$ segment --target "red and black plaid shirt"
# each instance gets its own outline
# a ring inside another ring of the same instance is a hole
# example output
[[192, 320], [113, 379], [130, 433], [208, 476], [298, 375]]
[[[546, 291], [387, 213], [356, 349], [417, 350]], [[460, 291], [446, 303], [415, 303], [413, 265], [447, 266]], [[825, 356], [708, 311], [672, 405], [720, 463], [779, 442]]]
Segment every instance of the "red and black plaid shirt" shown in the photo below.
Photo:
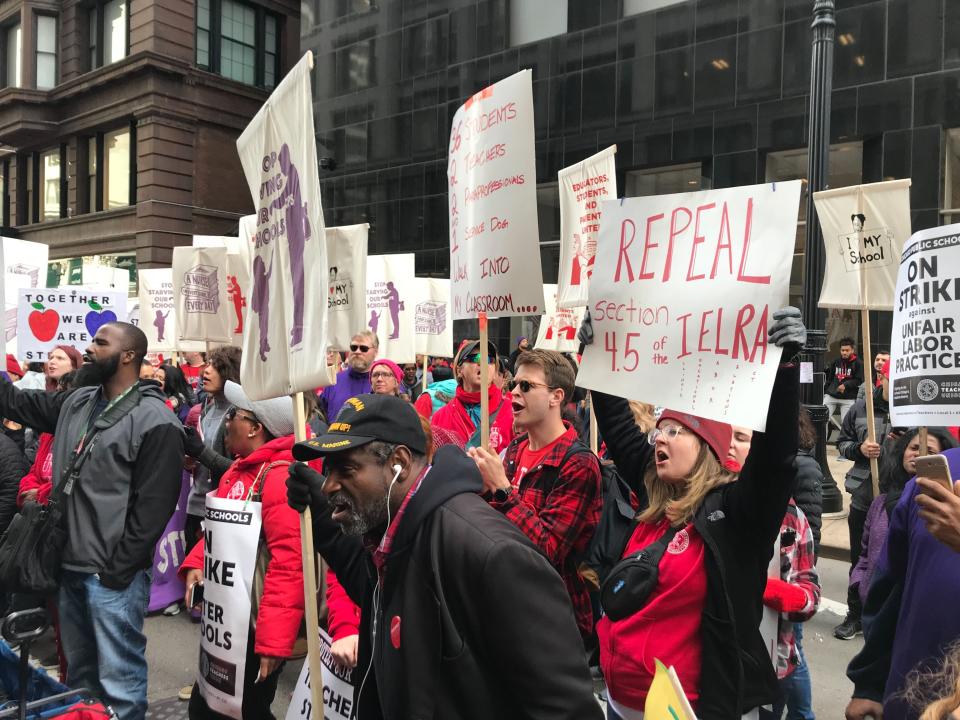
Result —
[[544, 554], [561, 575], [572, 602], [578, 627], [585, 638], [593, 629], [593, 615], [587, 587], [577, 570], [577, 558], [585, 550], [599, 523], [602, 503], [601, 477], [598, 459], [590, 451], [577, 452], [566, 459], [558, 473], [547, 468], [558, 468], [577, 437], [576, 430], [565, 421], [566, 431], [537, 466], [528, 470], [517, 487], [515, 480], [517, 460], [528, 441], [526, 434], [516, 438], [505, 451], [504, 462], [507, 477], [517, 488], [504, 503], [492, 502], [492, 506], [505, 514]]

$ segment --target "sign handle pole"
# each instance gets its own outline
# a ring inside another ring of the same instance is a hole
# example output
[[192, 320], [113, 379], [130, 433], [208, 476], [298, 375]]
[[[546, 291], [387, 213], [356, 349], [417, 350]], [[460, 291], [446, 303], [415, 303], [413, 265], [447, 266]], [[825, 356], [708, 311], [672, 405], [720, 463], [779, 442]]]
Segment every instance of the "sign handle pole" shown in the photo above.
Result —
[[[872, 356], [870, 343], [869, 310], [865, 307], [861, 307], [862, 340], [863, 350], [862, 357], [864, 365], [864, 377], [867, 417], [868, 441], [874, 444], [877, 440], [876, 433], [873, 393], [874, 388], [872, 366]], [[870, 458], [870, 465], [874, 499], [879, 496], [879, 477], [878, 462], [876, 458]]]
[[427, 354], [423, 354], [422, 377], [422, 388], [421, 392], [425, 392], [427, 388], [427, 370], [429, 358]]
[[488, 392], [490, 381], [490, 370], [488, 360], [488, 320], [485, 312], [480, 312], [478, 316], [479, 324], [479, 339], [480, 345], [479, 352], [481, 360], [480, 364], [481, 372], [481, 447], [488, 448], [489, 443], [490, 426], [489, 419], [489, 399]]
[[[304, 590], [305, 615], [308, 650], [307, 662], [312, 680], [310, 684], [312, 706], [319, 717], [322, 717], [323, 700], [322, 695], [323, 681], [320, 646], [318, 612], [316, 595], [318, 586], [316, 576], [315, 555], [312, 531], [312, 518], [309, 506], [300, 516], [300, 526]], [[306, 423], [303, 393], [299, 392], [290, 397], [293, 403], [296, 441], [306, 440]]]
[[919, 441], [920, 445], [919, 450], [919, 456], [926, 456], [928, 453], [927, 440], [928, 442], [928, 431], [927, 426], [921, 426], [919, 429]]
[[589, 436], [590, 449], [595, 455], [598, 454], [598, 431], [596, 415], [592, 395], [592, 393], [588, 392], [589, 420], [590, 423]]

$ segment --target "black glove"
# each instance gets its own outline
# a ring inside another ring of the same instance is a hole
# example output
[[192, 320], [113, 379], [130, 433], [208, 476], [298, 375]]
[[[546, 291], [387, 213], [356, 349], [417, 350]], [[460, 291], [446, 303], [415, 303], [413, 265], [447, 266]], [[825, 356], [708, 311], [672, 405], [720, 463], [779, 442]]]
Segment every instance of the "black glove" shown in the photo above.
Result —
[[769, 330], [769, 341], [783, 349], [782, 362], [786, 363], [792, 361], [805, 345], [807, 337], [806, 328], [801, 318], [801, 313], [799, 309], [790, 305], [774, 312], [772, 316], [773, 322]]
[[585, 346], [590, 345], [594, 342], [594, 334], [592, 324], [592, 320], [590, 314], [589, 309], [585, 309], [583, 318], [577, 337], [581, 344]]
[[198, 458], [204, 449], [204, 445], [203, 441], [196, 430], [192, 427], [185, 427], [184, 452], [189, 456], [193, 458]]
[[309, 507], [313, 513], [320, 513], [328, 507], [328, 501], [322, 489], [326, 479], [323, 475], [302, 462], [291, 463], [288, 469], [287, 490], [288, 505], [301, 514]]

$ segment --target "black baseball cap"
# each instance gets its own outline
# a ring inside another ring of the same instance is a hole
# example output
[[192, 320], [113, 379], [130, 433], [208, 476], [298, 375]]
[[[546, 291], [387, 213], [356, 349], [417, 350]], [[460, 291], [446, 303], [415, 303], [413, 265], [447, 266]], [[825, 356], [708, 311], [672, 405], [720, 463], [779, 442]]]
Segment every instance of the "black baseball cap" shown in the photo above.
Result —
[[426, 440], [418, 413], [407, 401], [393, 395], [365, 394], [348, 399], [325, 434], [312, 439], [296, 443], [292, 450], [294, 458], [303, 461], [356, 448], [377, 441], [404, 446], [421, 454], [426, 454]]
[[[475, 340], [464, 344], [457, 356], [457, 364], [460, 365], [464, 363], [466, 359], [480, 352], [481, 345], [479, 340]], [[492, 341], [488, 341], [487, 345], [488, 351], [488, 356], [495, 359], [499, 357], [497, 346]]]

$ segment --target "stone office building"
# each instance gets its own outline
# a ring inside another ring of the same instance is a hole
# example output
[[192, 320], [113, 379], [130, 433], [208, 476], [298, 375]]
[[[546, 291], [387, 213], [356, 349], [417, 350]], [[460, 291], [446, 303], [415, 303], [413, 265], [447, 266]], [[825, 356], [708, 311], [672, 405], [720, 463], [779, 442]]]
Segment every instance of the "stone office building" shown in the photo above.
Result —
[[[317, 52], [315, 108], [320, 154], [333, 159], [336, 168], [323, 174], [328, 224], [371, 223], [371, 252], [416, 252], [418, 275], [449, 273], [445, 163], [450, 121], [458, 106], [476, 91], [525, 67], [533, 70], [540, 244], [545, 283], [556, 281], [559, 232], [557, 171], [616, 143], [619, 193], [629, 197], [802, 178], [806, 172], [812, 0], [309, 0], [303, 4], [301, 47]], [[838, 186], [912, 176], [911, 200], [914, 230], [948, 222], [960, 212], [960, 2], [949, 0], [838, 0], [831, 126], [830, 185]], [[793, 265], [791, 300], [798, 304], [803, 285], [804, 217], [800, 217]], [[529, 326], [517, 321], [499, 328], [499, 339], [514, 338]], [[834, 336], [857, 328], [841, 318], [831, 325]]]
[[51, 259], [110, 258], [123, 267], [169, 265], [173, 246], [189, 243], [192, 234], [226, 234], [236, 230], [238, 216], [254, 211], [235, 148], [235, 140], [285, 72], [298, 59], [300, 7], [294, 0], [21, 0], [0, 2], [0, 204], [4, 234], [49, 244]]

